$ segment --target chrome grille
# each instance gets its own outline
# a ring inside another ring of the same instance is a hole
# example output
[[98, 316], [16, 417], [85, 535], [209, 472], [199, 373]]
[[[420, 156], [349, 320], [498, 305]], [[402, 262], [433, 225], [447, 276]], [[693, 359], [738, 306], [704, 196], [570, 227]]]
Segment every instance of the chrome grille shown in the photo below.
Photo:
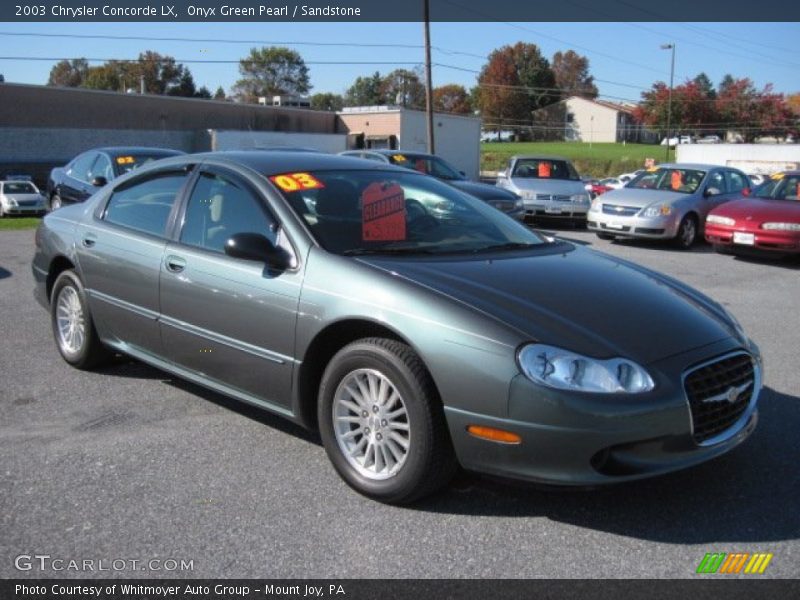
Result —
[[602, 210], [604, 214], [614, 215], [619, 216], [632, 216], [638, 213], [642, 209], [639, 207], [634, 207], [610, 204], [603, 203]]
[[684, 381], [684, 386], [689, 402], [692, 419], [694, 440], [699, 444], [717, 436], [735, 425], [748, 408], [755, 392], [757, 381], [753, 359], [748, 354], [738, 353], [700, 366], [689, 372]]
[[541, 194], [537, 194], [536, 197], [537, 200], [546, 201], [551, 201], [568, 202], [572, 201], [569, 195], [561, 195]]

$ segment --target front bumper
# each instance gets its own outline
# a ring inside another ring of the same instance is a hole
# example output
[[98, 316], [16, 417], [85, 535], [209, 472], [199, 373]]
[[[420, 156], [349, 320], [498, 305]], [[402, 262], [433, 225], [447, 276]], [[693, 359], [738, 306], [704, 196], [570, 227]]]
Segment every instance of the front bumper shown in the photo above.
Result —
[[4, 213], [8, 215], [40, 215], [46, 213], [46, 208], [44, 203], [29, 206], [7, 205], [3, 208]]
[[[741, 228], [731, 227], [707, 222], [705, 228], [705, 238], [710, 244], [744, 250], [753, 249], [784, 254], [789, 253], [800, 253], [800, 232], [756, 229], [748, 230]], [[753, 234], [753, 244], [746, 244], [734, 242], [734, 233]]]
[[547, 201], [538, 201], [526, 199], [524, 202], [524, 216], [531, 218], [567, 218], [585, 220], [589, 209], [589, 203], [571, 202]]
[[627, 216], [619, 216], [605, 213], [599, 210], [589, 212], [587, 216], [587, 228], [592, 231], [623, 237], [651, 239], [671, 239], [676, 237], [680, 221], [680, 216], [676, 214], [655, 217]]
[[[740, 348], [730, 339], [646, 366], [656, 381], [656, 389], [650, 393], [632, 396], [618, 396], [572, 393], [541, 388], [520, 374], [510, 382], [508, 418], [488, 417], [450, 407], [445, 408], [449, 428], [459, 461], [466, 469], [507, 478], [559, 485], [597, 485], [644, 478], [681, 469], [702, 463], [727, 452], [743, 442], [753, 431], [757, 423], [757, 403], [761, 377], [756, 378], [757, 386], [741, 419], [710, 444], [695, 442], [691, 414], [681, 377], [691, 366]], [[518, 444], [497, 443], [474, 437], [466, 431], [470, 424], [491, 427], [515, 433], [523, 440]], [[754, 346], [746, 350], [758, 357], [758, 350]]]

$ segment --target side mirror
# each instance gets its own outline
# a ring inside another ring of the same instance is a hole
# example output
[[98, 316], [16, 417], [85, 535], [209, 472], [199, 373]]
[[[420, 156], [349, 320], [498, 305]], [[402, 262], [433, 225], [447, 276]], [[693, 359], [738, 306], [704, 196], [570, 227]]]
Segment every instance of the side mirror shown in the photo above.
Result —
[[721, 192], [718, 188], [712, 187], [707, 187], [704, 193], [704, 196], [708, 198], [709, 197], [715, 196], [721, 194]]
[[507, 171], [505, 170], [501, 170], [497, 172], [497, 175], [498, 179], [506, 178], [507, 176]]
[[261, 262], [272, 268], [279, 270], [285, 270], [291, 267], [292, 257], [284, 248], [274, 246], [264, 235], [256, 233], [237, 233], [230, 237], [225, 244], [224, 250], [226, 255], [236, 258]]
[[102, 187], [106, 185], [107, 184], [107, 180], [105, 177], [101, 176], [95, 176], [91, 181], [91, 185], [95, 187]]
[[459, 171], [460, 174], [464, 177], [466, 177], [466, 173], [463, 171]]

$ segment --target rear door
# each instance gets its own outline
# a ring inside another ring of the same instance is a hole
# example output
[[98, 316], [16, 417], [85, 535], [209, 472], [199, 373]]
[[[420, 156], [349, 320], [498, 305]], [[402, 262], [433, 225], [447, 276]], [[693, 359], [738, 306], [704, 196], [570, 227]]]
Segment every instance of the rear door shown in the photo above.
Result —
[[159, 301], [159, 273], [166, 245], [166, 232], [177, 211], [177, 201], [189, 179], [190, 171], [173, 168], [150, 173], [128, 181], [114, 189], [107, 200], [92, 217], [79, 224], [77, 234], [79, 263], [94, 317], [103, 336], [138, 351], [161, 357], [163, 352], [157, 320], [160, 312]]
[[276, 406], [289, 407], [294, 355], [295, 326], [302, 278], [299, 268], [276, 272], [267, 268], [264, 263], [234, 258], [224, 254], [224, 244], [234, 234], [247, 232], [263, 234], [274, 243], [294, 252], [267, 201], [255, 187], [239, 174], [221, 167], [203, 167], [185, 204], [184, 214], [176, 225], [175, 240], [168, 244], [160, 275], [161, 305], [161, 330], [167, 356], [176, 364], [204, 377]]

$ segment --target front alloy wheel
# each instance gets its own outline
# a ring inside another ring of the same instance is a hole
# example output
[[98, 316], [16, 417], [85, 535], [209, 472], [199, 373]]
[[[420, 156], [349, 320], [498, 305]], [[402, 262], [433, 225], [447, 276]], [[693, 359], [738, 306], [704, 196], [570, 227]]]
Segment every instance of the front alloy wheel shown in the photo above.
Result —
[[321, 436], [326, 452], [334, 467], [347, 484], [364, 495], [388, 503], [408, 503], [432, 493], [449, 482], [458, 466], [449, 436], [442, 405], [431, 377], [418, 355], [407, 345], [395, 340], [380, 338], [365, 338], [345, 346], [328, 362], [319, 387], [318, 420]]
[[679, 224], [678, 232], [674, 241], [677, 247], [685, 250], [691, 248], [694, 243], [695, 243], [697, 235], [697, 220], [691, 215], [686, 215]]
[[374, 480], [382, 480], [393, 476], [402, 468], [407, 458], [411, 442], [410, 435], [411, 429], [405, 404], [402, 397], [390, 380], [381, 372], [371, 369], [358, 369], [345, 376], [334, 394], [333, 426], [339, 448], [353, 468], [366, 478]]

